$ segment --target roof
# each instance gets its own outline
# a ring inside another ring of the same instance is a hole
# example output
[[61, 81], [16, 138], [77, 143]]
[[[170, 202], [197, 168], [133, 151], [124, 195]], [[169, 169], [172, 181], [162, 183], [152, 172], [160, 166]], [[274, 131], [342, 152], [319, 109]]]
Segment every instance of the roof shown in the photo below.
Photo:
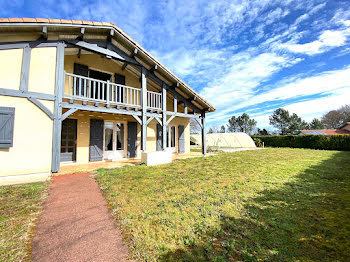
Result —
[[0, 26], [11, 25], [9, 26], [30, 25], [39, 25], [65, 26], [69, 25], [76, 26], [85, 26], [99, 28], [109, 28], [113, 29], [119, 33], [129, 41], [135, 47], [136, 47], [153, 61], [157, 66], [162, 68], [167, 74], [173, 78], [175, 82], [177, 82], [181, 85], [196, 97], [198, 97], [202, 102], [208, 106], [208, 111], [214, 111], [217, 109], [202, 97], [190, 87], [182, 80], [173, 73], [166, 67], [148, 52], [134, 40], [112, 22], [102, 22], [79, 20], [53, 19], [35, 18], [0, 18]]
[[350, 131], [345, 130], [341, 129], [322, 129], [318, 130], [300, 130], [300, 133], [307, 135], [350, 135]]
[[349, 125], [350, 125], [350, 122], [346, 122], [340, 126], [339, 129], [341, 129]]

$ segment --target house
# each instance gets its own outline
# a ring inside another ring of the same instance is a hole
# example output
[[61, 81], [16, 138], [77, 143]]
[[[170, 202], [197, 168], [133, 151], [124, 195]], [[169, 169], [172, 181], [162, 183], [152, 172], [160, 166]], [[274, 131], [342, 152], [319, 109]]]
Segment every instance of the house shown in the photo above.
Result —
[[337, 129], [329, 129], [311, 130], [302, 130], [298, 131], [297, 135], [350, 135], [350, 122], [347, 122], [342, 125]]
[[[0, 184], [46, 180], [51, 174], [59, 171], [61, 165], [74, 164], [86, 164], [90, 162], [140, 157], [141, 152], [161, 151], [185, 154], [190, 152], [190, 118], [197, 120], [202, 128], [202, 138], [205, 142], [205, 116], [216, 109], [116, 26], [112, 23], [51, 19], [9, 18], [0, 20]], [[205, 143], [202, 152], [206, 153]]]

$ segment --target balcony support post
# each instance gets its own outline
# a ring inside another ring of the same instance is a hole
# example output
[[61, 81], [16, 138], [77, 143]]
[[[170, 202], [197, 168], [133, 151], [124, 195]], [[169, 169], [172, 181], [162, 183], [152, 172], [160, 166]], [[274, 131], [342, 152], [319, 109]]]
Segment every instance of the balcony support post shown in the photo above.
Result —
[[147, 110], [147, 87], [146, 70], [143, 66], [141, 69], [141, 83], [142, 103], [142, 112], [141, 139], [141, 150], [145, 152], [146, 150], [147, 130], [147, 114], [146, 116]]
[[205, 113], [202, 113], [201, 116], [201, 120], [202, 124], [201, 129], [202, 127], [202, 152], [203, 156], [205, 156], [207, 152], [205, 151], [207, 151], [206, 144], [206, 132], [205, 128], [206, 130], [205, 123]]
[[166, 148], [166, 141], [167, 135], [166, 137], [167, 131], [167, 118], [166, 120], [167, 114], [166, 115], [167, 107], [167, 93], [165, 84], [163, 81], [162, 86], [162, 149], [165, 150]]

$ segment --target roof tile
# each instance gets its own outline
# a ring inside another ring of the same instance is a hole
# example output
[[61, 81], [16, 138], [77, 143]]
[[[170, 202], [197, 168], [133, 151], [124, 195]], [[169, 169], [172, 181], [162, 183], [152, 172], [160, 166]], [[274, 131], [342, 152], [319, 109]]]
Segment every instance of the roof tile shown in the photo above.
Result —
[[59, 21], [63, 24], [72, 24], [72, 21], [70, 20], [62, 19]]
[[23, 22], [23, 19], [21, 18], [8, 18], [9, 20], [9, 22]]
[[40, 18], [36, 18], [36, 21], [39, 23], [49, 23], [49, 20], [48, 19]]
[[34, 22], [35, 24], [36, 20], [35, 18], [34, 18], [23, 18], [23, 22]]
[[49, 23], [61, 23], [60, 19], [49, 19]]
[[93, 25], [93, 22], [87, 21], [86, 22], [85, 20], [81, 22], [85, 25]]
[[111, 24], [106, 22], [102, 22], [102, 25], [107, 26], [111, 26]]
[[0, 18], [0, 23], [4, 23], [9, 22], [9, 19], [5, 18]]
[[103, 24], [100, 22], [95, 22], [94, 20], [93, 25], [97, 26], [101, 26]]
[[71, 20], [72, 22], [72, 24], [82, 24], [82, 21], [80, 20]]

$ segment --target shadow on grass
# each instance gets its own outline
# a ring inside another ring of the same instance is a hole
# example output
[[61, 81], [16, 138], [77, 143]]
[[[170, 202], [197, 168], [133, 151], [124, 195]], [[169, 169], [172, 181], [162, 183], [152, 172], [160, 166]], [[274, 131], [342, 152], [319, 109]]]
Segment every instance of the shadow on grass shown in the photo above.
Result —
[[245, 204], [243, 212], [240, 219], [233, 218], [222, 214], [219, 228], [211, 231], [197, 234], [197, 239], [188, 242], [187, 248], [165, 253], [160, 260], [165, 261], [294, 261], [350, 261], [350, 152], [336, 152], [333, 157], [311, 167], [296, 175], [294, 180], [285, 184], [277, 189], [261, 191], [258, 197], [248, 199]]

